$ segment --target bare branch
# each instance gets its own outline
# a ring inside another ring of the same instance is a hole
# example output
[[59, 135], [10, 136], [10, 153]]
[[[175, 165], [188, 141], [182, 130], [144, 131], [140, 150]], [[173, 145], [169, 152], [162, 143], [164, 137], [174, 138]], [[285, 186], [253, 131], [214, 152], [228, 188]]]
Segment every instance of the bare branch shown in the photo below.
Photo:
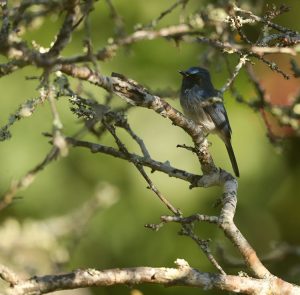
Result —
[[[104, 61], [113, 57], [117, 52], [120, 47], [127, 46], [143, 40], [153, 40], [159, 38], [165, 38], [169, 39], [176, 38], [180, 38], [186, 35], [196, 35], [200, 33], [200, 31], [189, 26], [185, 24], [176, 25], [167, 27], [157, 30], [145, 30], [143, 29], [136, 31], [130, 35], [117, 39], [103, 48], [99, 50], [95, 53], [95, 57], [97, 60]], [[70, 64], [90, 61], [90, 57], [87, 55], [79, 55], [72, 57], [64, 58], [60, 58], [57, 60], [57, 64]]]
[[[152, 169], [152, 171], [160, 171], [165, 173], [171, 177], [173, 177], [184, 180], [190, 182], [193, 187], [200, 186], [206, 185], [201, 181], [202, 177], [171, 166], [169, 162], [165, 162], [165, 163], [157, 161], [151, 158], [146, 157], [142, 157], [138, 155], [131, 153], [129, 159], [144, 166], [148, 167]], [[102, 153], [110, 155], [121, 159], [128, 160], [128, 157], [124, 153], [113, 148], [112, 147], [104, 146], [103, 145], [85, 141], [81, 141], [74, 138], [67, 138], [67, 142], [75, 147], [83, 147], [88, 149], [94, 153]]]
[[300, 288], [291, 284], [285, 282], [275, 277], [260, 280], [249, 277], [204, 273], [190, 267], [187, 262], [181, 259], [176, 259], [177, 268], [159, 268], [143, 267], [105, 270], [101, 271], [93, 269], [79, 270], [69, 273], [58, 275], [51, 275], [36, 277], [17, 283], [9, 290], [9, 294], [14, 295], [25, 295], [29, 293], [34, 294], [44, 294], [56, 291], [95, 286], [107, 286], [123, 284], [124, 285], [135, 285], [144, 283], [157, 284], [162, 284], [166, 286], [186, 286], [202, 288], [206, 290], [213, 289], [219, 289], [236, 293], [253, 294], [265, 295], [270, 294], [278, 295], [283, 293], [278, 293], [278, 287], [285, 290], [285, 294], [294, 295], [299, 294]]

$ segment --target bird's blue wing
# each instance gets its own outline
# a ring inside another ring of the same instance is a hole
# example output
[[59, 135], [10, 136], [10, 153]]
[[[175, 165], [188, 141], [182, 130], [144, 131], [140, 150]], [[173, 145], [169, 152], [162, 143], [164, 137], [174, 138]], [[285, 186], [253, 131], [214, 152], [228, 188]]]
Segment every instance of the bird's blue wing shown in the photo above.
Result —
[[231, 129], [228, 118], [227, 113], [223, 104], [223, 103], [218, 102], [203, 108], [204, 110], [210, 117], [216, 126], [216, 129], [221, 133], [230, 138], [231, 133]]

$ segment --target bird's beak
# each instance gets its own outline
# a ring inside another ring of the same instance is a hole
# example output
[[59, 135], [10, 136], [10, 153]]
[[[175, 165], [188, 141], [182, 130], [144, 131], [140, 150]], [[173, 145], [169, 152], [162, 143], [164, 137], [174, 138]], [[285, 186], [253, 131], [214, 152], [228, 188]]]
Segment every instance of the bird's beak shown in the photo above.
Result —
[[181, 69], [179, 72], [182, 76], [187, 77], [188, 75], [185, 71], [181, 71]]

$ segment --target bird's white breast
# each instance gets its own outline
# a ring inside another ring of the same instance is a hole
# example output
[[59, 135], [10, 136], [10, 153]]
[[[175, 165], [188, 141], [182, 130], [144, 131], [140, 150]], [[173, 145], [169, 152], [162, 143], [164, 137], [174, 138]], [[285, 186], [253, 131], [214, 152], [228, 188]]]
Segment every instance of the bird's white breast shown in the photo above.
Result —
[[[212, 133], [215, 131], [216, 127], [210, 116], [206, 114], [206, 113], [201, 105], [201, 102], [205, 102], [206, 99], [204, 90], [200, 90], [199, 88], [195, 89], [193, 88], [184, 90], [184, 94], [185, 98], [181, 98], [181, 104], [183, 108], [185, 114], [196, 123], [204, 127], [204, 132], [208, 133]], [[197, 91], [197, 95], [193, 92]], [[199, 99], [202, 95], [203, 99]]]

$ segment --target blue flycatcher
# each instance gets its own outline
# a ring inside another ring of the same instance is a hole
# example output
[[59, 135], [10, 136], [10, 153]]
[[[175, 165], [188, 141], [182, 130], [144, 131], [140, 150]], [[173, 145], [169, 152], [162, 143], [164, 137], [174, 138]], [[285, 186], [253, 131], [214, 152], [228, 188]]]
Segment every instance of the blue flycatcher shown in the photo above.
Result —
[[226, 111], [223, 103], [223, 99], [220, 97], [220, 93], [214, 88], [211, 81], [209, 72], [205, 69], [198, 67], [192, 67], [185, 71], [179, 71], [183, 75], [180, 97], [180, 102], [186, 116], [191, 119], [196, 123], [202, 126], [203, 130], [206, 134], [215, 133], [222, 139], [225, 144], [235, 175], [239, 177], [239, 171], [237, 163], [231, 143], [231, 129]]

